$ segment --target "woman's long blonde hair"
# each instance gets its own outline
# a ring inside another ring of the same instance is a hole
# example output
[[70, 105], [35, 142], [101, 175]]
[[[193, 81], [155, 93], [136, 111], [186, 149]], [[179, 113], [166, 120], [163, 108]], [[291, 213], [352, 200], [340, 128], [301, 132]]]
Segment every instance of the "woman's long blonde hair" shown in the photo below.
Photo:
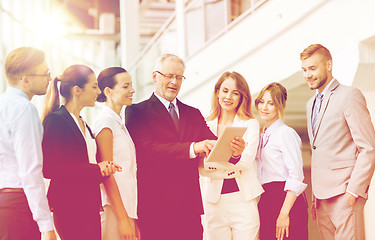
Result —
[[221, 85], [226, 79], [231, 78], [236, 81], [236, 87], [240, 94], [240, 101], [237, 107], [237, 112], [236, 113], [239, 118], [246, 120], [254, 118], [252, 113], [251, 106], [251, 102], [252, 100], [248, 84], [244, 77], [240, 73], [234, 72], [224, 72], [216, 83], [215, 85], [214, 92], [212, 99], [211, 114], [205, 119], [208, 121], [213, 120], [221, 116], [221, 107], [218, 100], [218, 95]]

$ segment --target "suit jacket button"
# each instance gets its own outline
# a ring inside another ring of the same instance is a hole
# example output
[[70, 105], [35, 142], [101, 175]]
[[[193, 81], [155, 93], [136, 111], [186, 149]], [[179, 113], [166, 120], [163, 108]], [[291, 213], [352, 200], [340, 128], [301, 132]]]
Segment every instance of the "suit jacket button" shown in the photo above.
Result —
[[314, 151], [316, 148], [316, 146], [311, 147], [313, 148]]

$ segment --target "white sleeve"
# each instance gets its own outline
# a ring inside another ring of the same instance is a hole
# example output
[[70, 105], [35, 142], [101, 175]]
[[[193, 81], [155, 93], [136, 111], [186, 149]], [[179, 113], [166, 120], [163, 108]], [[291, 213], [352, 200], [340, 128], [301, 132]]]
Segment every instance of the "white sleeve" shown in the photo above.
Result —
[[18, 174], [21, 180], [23, 189], [25, 193], [33, 218], [37, 223], [40, 231], [43, 232], [53, 230], [53, 222], [46, 196], [45, 183], [43, 178], [42, 169], [43, 160], [41, 144], [42, 140], [43, 128], [36, 108], [30, 102], [24, 109], [20, 109], [20, 115], [14, 121], [12, 132], [14, 140], [14, 148], [16, 155], [18, 166]]
[[290, 190], [294, 195], [298, 196], [307, 188], [307, 184], [303, 183], [304, 176], [303, 171], [303, 167], [302, 150], [301, 152], [302, 145], [301, 140], [297, 133], [292, 129], [288, 127], [284, 129], [283, 134], [282, 133], [284, 139], [281, 143], [281, 149], [283, 158], [287, 171], [288, 175], [286, 181], [284, 191]]
[[111, 130], [113, 134], [114, 130], [114, 126], [115, 120], [108, 116], [106, 116], [104, 115], [97, 118], [94, 122], [91, 128], [95, 137], [105, 128], [107, 128]]

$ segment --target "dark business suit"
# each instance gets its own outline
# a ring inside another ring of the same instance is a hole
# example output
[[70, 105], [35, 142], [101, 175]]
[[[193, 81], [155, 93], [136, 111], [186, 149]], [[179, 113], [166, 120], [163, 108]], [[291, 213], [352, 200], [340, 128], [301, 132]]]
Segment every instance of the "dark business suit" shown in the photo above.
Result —
[[172, 118], [165, 107], [154, 94], [149, 99], [126, 108], [126, 125], [135, 144], [136, 149], [138, 176], [138, 190], [139, 194], [138, 213], [142, 240], [173, 239], [186, 239], [193, 240], [202, 239], [202, 227], [200, 221], [200, 216], [203, 212], [199, 183], [198, 166], [198, 158], [192, 160], [189, 156], [189, 150], [192, 142], [199, 142], [206, 139], [216, 139], [207, 126], [199, 110], [177, 101], [179, 112], [179, 132], [175, 127]]
[[55, 224], [59, 234], [63, 239], [100, 239], [100, 217], [99, 213], [101, 206], [100, 183], [104, 181], [98, 165], [89, 163], [86, 144], [85, 140], [73, 118], [63, 105], [57, 110], [46, 117], [43, 122], [44, 130], [44, 134], [42, 144], [44, 159], [43, 171], [44, 177], [51, 180], [47, 195], [51, 209], [54, 212]]

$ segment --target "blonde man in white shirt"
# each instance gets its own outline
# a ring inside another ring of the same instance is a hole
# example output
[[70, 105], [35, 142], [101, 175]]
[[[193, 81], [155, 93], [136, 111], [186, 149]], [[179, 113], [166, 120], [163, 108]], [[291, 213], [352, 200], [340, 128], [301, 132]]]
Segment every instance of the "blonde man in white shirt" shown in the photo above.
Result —
[[258, 173], [261, 184], [265, 191], [262, 195], [259, 203], [260, 225], [260, 239], [265, 240], [276, 239], [281, 240], [283, 239], [308, 240], [308, 217], [306, 200], [303, 193], [307, 186], [303, 181], [304, 177], [303, 172], [303, 164], [301, 148], [301, 140], [295, 130], [289, 127], [282, 121], [284, 109], [286, 105], [287, 93], [285, 87], [278, 83], [271, 83], [263, 88], [255, 101], [255, 105], [259, 113], [261, 118], [265, 123], [259, 146], [258, 159]]
[[44, 95], [51, 79], [48, 66], [45, 61], [45, 54], [40, 50], [30, 47], [21, 47], [10, 52], [7, 57], [5, 65], [5, 71], [9, 86], [5, 94], [0, 97], [0, 143], [0, 239], [41, 239], [41, 231], [45, 240], [56, 239], [52, 218], [45, 193], [45, 187], [42, 172], [42, 151], [41, 146], [43, 130], [37, 110], [30, 101], [34, 95]]
[[116, 163], [123, 167], [123, 172], [118, 172], [104, 181], [105, 193], [102, 192], [103, 198], [102, 227], [102, 240], [109, 240], [134, 239], [140, 239], [139, 229], [136, 222], [137, 216], [137, 193], [136, 162], [135, 147], [123, 120], [120, 115], [123, 106], [131, 105], [134, 92], [130, 75], [126, 70], [120, 67], [110, 67], [102, 71], [98, 77], [98, 86], [102, 92], [97, 99], [98, 102], [106, 102], [103, 110], [93, 124], [93, 130], [98, 146], [100, 155], [102, 160]]
[[[220, 136], [226, 126], [231, 126], [246, 127], [247, 130], [243, 138], [246, 142], [246, 146], [242, 154], [236, 157], [232, 157], [227, 165], [215, 165], [205, 166], [200, 168], [200, 180], [205, 214], [203, 218], [204, 220], [204, 232], [207, 240], [254, 240], [258, 239], [259, 226], [259, 216], [257, 204], [258, 198], [263, 191], [258, 179], [255, 160], [259, 139], [259, 123], [253, 116], [251, 109], [251, 97], [249, 88], [247, 83], [243, 76], [236, 72], [224, 72], [215, 85], [212, 101], [212, 113], [206, 120], [210, 129], [215, 135]], [[214, 171], [211, 167], [215, 167]]]

